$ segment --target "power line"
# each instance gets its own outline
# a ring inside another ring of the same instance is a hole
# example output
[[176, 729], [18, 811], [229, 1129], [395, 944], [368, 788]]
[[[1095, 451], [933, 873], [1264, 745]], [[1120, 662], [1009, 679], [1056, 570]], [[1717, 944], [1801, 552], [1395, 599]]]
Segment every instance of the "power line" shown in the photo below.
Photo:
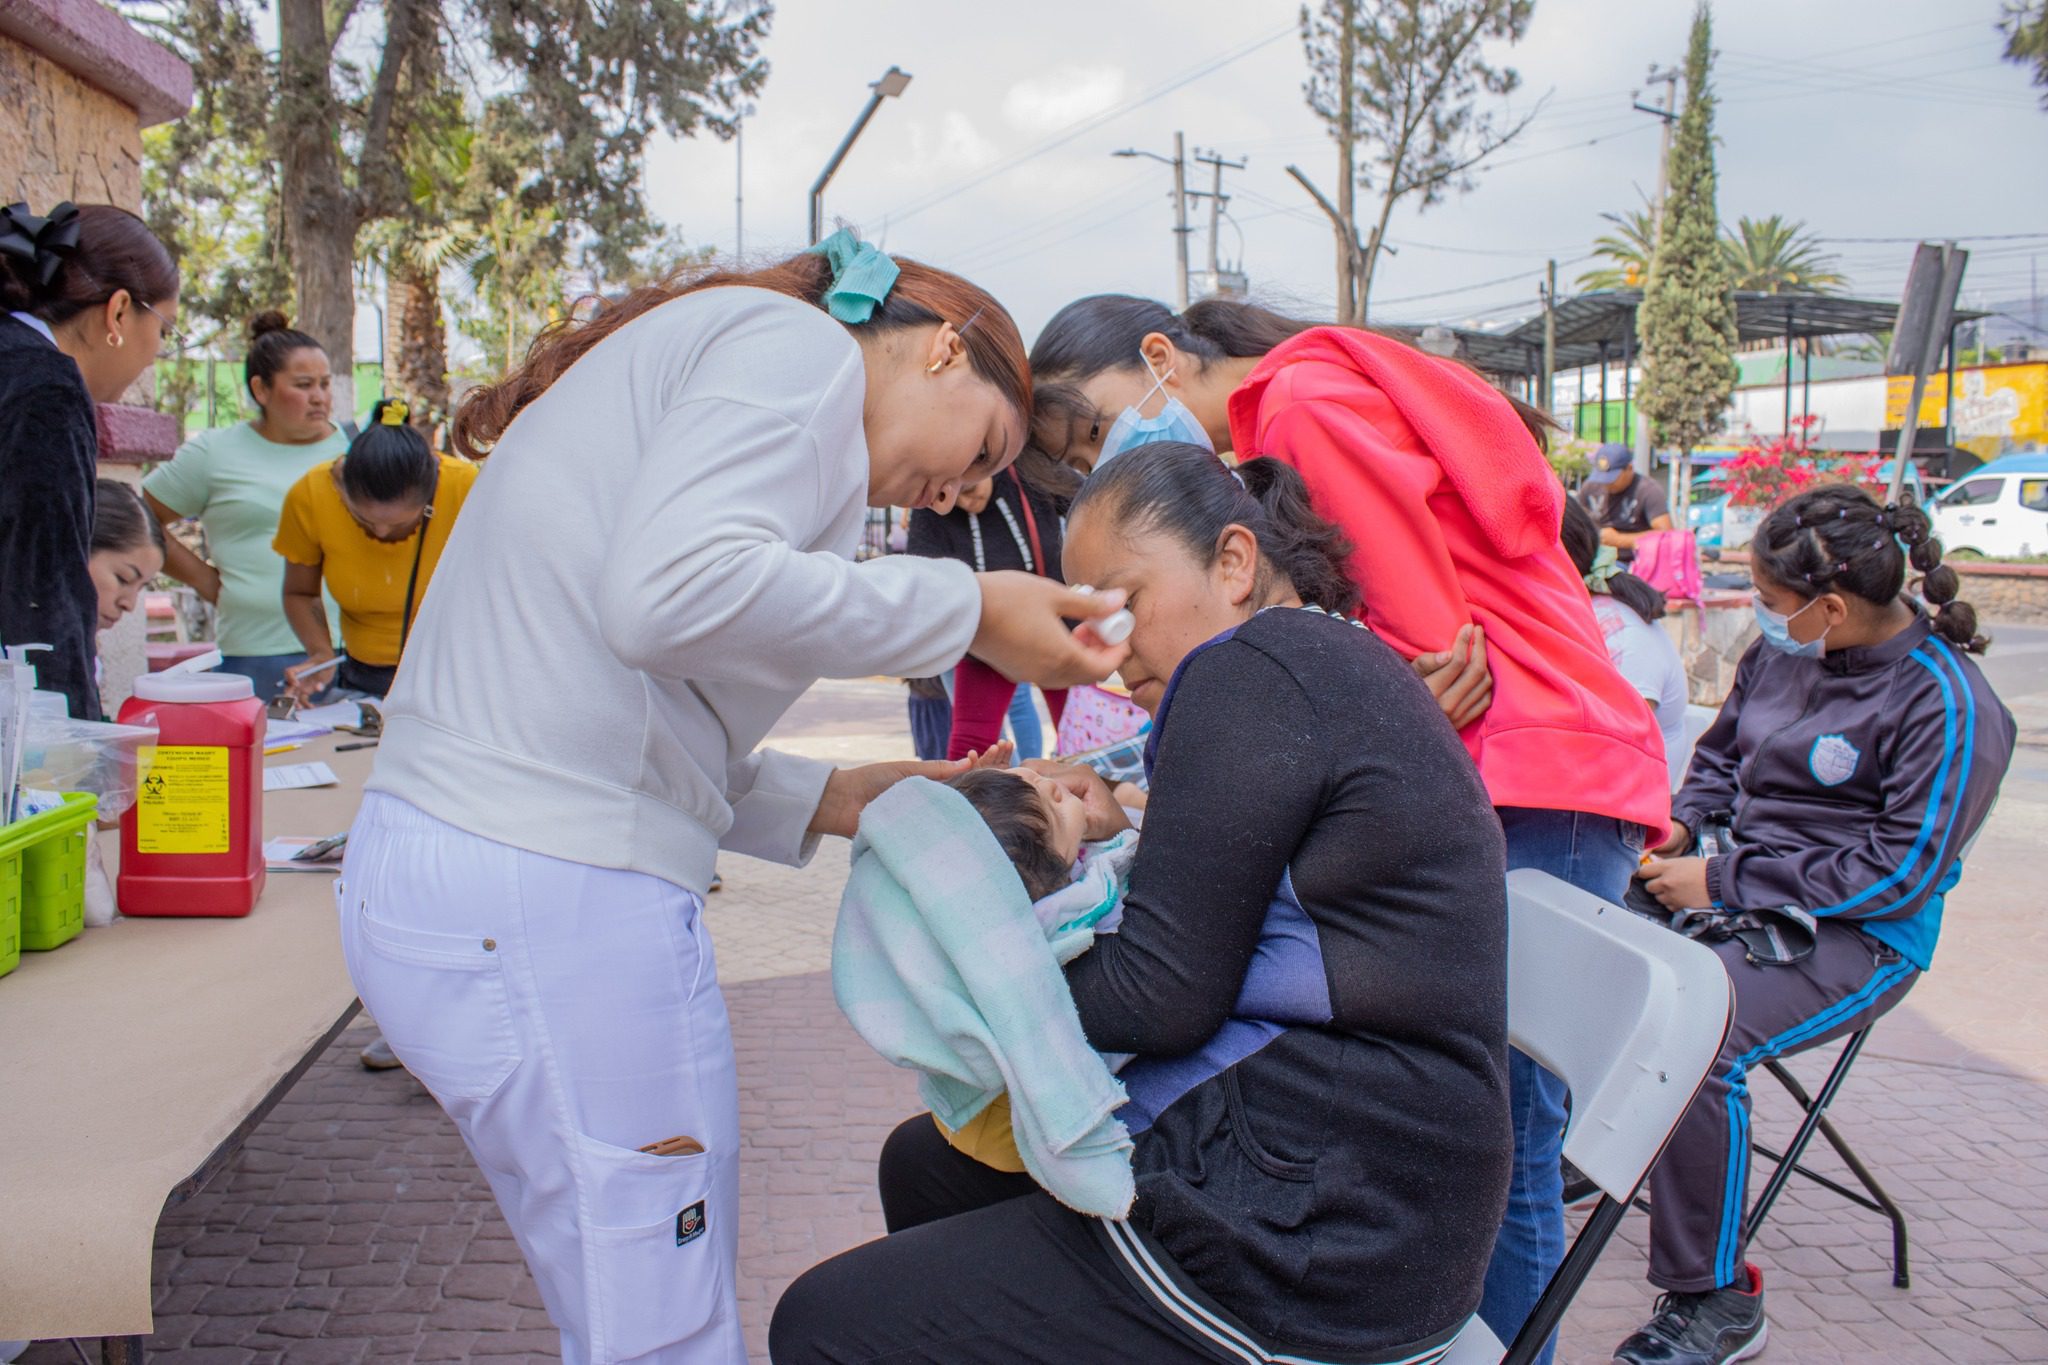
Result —
[[1282, 38], [1298, 32], [1292, 20], [1284, 26], [1203, 63], [1125, 103], [1074, 122], [1053, 137], [947, 189], [924, 196], [882, 216], [897, 224], [977, 187], [1195, 81], [1259, 51]]
[[[1374, 304], [1381, 307], [1470, 293], [1504, 284], [1511, 283], [1544, 275], [1546, 271], [1540, 268], [1461, 287], [1387, 299], [1374, 300]], [[1560, 266], [1575, 265], [1594, 258], [1589, 254], [1569, 261], [1559, 262]]]
[[1917, 244], [1928, 241], [1951, 240], [1958, 242], [2037, 240], [2048, 240], [2048, 232], [1983, 234], [1957, 235], [1933, 234], [1918, 236], [1880, 237], [1846, 237], [1822, 236], [1813, 238], [1815, 242], [1835, 244]]

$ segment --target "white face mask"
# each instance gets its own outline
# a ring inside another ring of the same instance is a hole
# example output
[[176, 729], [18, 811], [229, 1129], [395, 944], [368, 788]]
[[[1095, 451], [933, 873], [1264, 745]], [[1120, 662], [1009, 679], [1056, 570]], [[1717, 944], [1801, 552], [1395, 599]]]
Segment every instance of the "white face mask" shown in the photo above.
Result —
[[1161, 392], [1174, 371], [1170, 369], [1163, 376], [1153, 370], [1150, 361], [1142, 356], [1148, 372], [1153, 374], [1155, 382], [1138, 404], [1124, 408], [1104, 438], [1095, 466], [1098, 470], [1117, 456], [1139, 446], [1164, 441], [1183, 442], [1196, 445], [1213, 452], [1214, 445], [1204, 427], [1178, 398], [1168, 397], [1160, 413], [1152, 418], [1143, 417], [1140, 410], [1155, 394]]

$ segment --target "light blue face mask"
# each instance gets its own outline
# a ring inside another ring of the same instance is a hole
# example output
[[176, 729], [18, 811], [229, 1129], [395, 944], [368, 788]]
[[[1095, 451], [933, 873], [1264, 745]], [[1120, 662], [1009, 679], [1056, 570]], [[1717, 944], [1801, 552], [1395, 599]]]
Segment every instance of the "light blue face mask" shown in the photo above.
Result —
[[1814, 598], [1797, 611], [1788, 615], [1775, 612], [1765, 606], [1759, 597], [1752, 601], [1762, 637], [1770, 646], [1795, 657], [1819, 659], [1825, 655], [1825, 632], [1814, 640], [1802, 642], [1794, 639], [1789, 632], [1789, 621], [1814, 606], [1820, 599]]
[[1190, 443], [1213, 452], [1215, 447], [1204, 427], [1178, 398], [1168, 397], [1159, 414], [1149, 419], [1141, 415], [1141, 409], [1175, 372], [1171, 369], [1163, 376], [1153, 371], [1149, 360], [1143, 360], [1156, 382], [1137, 405], [1126, 407], [1113, 424], [1104, 439], [1094, 467], [1099, 469], [1121, 454], [1139, 446], [1166, 441]]

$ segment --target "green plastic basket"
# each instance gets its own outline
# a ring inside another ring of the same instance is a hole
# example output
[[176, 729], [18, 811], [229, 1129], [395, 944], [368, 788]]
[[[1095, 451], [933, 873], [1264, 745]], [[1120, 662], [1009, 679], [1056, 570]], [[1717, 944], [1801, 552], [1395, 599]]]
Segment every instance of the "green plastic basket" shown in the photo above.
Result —
[[18, 851], [0, 852], [0, 977], [12, 972], [20, 961], [20, 930], [21, 857]]
[[[85, 793], [66, 794], [63, 806], [0, 828], [0, 859], [19, 858], [18, 950], [50, 950], [61, 946], [82, 932], [88, 843], [97, 811], [97, 796]], [[0, 897], [5, 895], [7, 879], [0, 870]]]

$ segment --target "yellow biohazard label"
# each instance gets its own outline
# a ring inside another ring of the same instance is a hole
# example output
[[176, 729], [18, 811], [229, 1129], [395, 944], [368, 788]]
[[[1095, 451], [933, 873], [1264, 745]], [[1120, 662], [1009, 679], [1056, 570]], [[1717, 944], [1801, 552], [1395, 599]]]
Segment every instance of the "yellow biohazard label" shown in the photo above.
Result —
[[137, 799], [137, 851], [150, 854], [216, 854], [230, 851], [230, 750], [215, 746], [159, 746]]

